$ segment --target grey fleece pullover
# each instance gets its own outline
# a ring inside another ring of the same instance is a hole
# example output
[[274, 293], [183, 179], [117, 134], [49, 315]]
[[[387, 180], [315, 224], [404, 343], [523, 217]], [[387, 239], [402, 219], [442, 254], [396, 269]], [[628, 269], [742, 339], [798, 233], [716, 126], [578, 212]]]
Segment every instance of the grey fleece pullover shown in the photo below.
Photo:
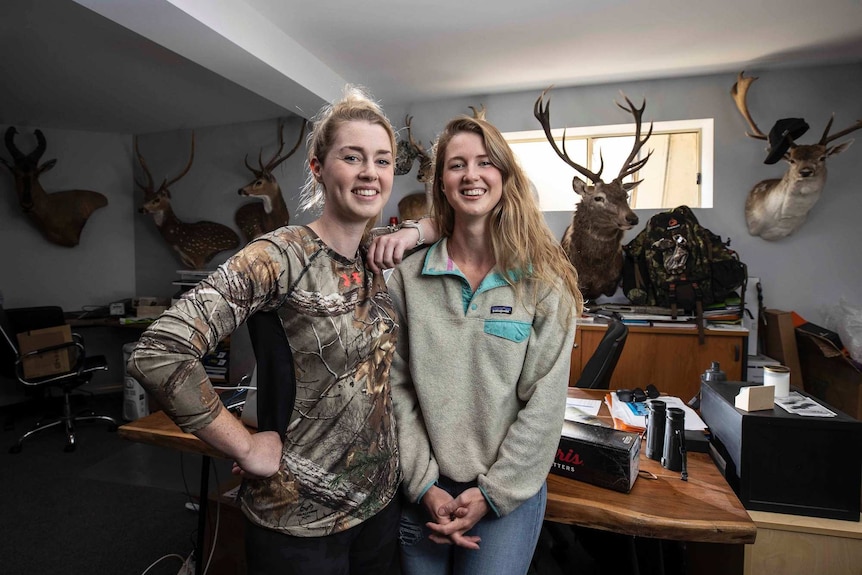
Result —
[[[390, 374], [405, 492], [416, 503], [441, 475], [462, 483], [475, 480], [496, 514], [503, 517], [540, 490], [550, 468], [560, 439], [576, 320], [571, 296], [528, 280], [521, 301], [500, 275], [492, 271], [473, 293], [465, 277], [449, 257], [445, 238], [426, 250], [409, 256], [395, 269], [387, 284], [402, 325]], [[533, 299], [531, 290], [537, 290], [538, 297]]]

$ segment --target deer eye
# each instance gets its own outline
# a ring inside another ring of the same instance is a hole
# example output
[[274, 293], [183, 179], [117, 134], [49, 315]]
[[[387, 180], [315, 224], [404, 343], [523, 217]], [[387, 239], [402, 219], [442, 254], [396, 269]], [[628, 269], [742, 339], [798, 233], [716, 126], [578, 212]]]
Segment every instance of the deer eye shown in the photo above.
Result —
[[595, 196], [594, 199], [595, 202], [599, 203], [603, 203], [607, 200], [606, 199], [604, 196]]

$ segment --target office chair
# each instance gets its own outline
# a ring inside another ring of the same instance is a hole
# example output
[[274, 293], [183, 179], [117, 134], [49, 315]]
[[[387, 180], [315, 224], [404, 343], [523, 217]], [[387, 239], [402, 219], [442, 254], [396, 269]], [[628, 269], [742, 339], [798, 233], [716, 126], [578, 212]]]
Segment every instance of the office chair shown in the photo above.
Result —
[[[70, 452], [76, 449], [75, 424], [79, 422], [101, 421], [110, 424], [110, 431], [116, 430], [119, 424], [118, 420], [106, 415], [97, 415], [90, 411], [85, 414], [73, 415], [71, 411], [71, 395], [72, 391], [88, 382], [95, 372], [107, 370], [107, 364], [104, 356], [87, 356], [83, 338], [74, 332], [72, 342], [52, 346], [32, 351], [22, 355], [19, 351], [16, 334], [27, 331], [65, 324], [65, 319], [62, 308], [55, 306], [47, 306], [4, 310], [0, 305], [0, 341], [0, 346], [5, 348], [7, 352], [2, 357], [9, 359], [14, 367], [10, 370], [16, 379], [28, 388], [39, 389], [43, 391], [51, 387], [59, 388], [63, 395], [63, 411], [61, 416], [49, 421], [41, 420], [30, 430], [20, 437], [16, 444], [9, 449], [10, 453], [19, 453], [22, 449], [24, 441], [42, 431], [55, 427], [64, 426], [67, 440], [64, 451]], [[23, 358], [59, 349], [70, 349], [70, 371], [63, 373], [41, 377], [29, 378], [24, 375]]]
[[293, 409], [296, 393], [296, 386], [293, 356], [281, 321], [277, 313], [273, 312], [258, 312], [249, 317], [246, 323], [256, 362], [257, 376], [257, 411], [258, 431], [276, 431], [284, 437]]
[[615, 313], [610, 316], [603, 316], [608, 322], [608, 327], [604, 336], [595, 351], [586, 364], [575, 387], [597, 389], [609, 389], [610, 381], [624, 346], [628, 331], [627, 327], [622, 321], [619, 315]]

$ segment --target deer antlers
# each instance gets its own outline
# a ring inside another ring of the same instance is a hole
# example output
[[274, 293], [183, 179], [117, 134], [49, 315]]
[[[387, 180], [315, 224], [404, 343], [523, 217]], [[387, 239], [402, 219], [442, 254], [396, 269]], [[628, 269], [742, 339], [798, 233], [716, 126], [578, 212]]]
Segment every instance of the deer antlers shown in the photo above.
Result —
[[136, 136], [134, 144], [135, 153], [144, 172], [147, 179], [147, 184], [143, 185], [135, 177], [135, 182], [144, 192], [146, 200], [150, 198], [155, 194], [164, 192], [170, 197], [169, 187], [185, 176], [189, 171], [193, 163], [195, 148], [195, 139], [194, 132], [192, 132], [190, 157], [187, 165], [178, 175], [170, 180], [164, 179], [160, 185], [158, 190], [154, 190], [154, 182], [150, 171], [138, 147], [138, 140]]
[[[754, 121], [748, 110], [747, 99], [747, 94], [750, 86], [759, 78], [755, 76], [745, 77], [743, 70], [737, 75], [737, 80], [734, 84], [731, 90], [731, 94], [736, 105], [740, 113], [749, 125], [751, 132], [746, 132], [746, 135], [755, 139], [768, 140], [768, 136], [761, 131]], [[817, 145], [825, 146], [830, 142], [835, 140], [861, 128], [862, 128], [862, 119], [858, 120], [850, 126], [831, 135], [829, 134], [834, 120], [834, 116], [832, 114]], [[791, 141], [791, 147], [796, 147], [795, 143]]]
[[279, 147], [273, 156], [264, 166], [262, 159], [262, 147], [259, 153], [259, 163], [260, 171], [249, 165], [246, 154], [244, 161], [245, 165], [256, 177], [260, 177], [265, 174], [270, 174], [279, 165], [294, 154], [301, 144], [305, 133], [305, 121], [302, 122], [297, 142], [289, 152], [280, 156], [284, 146], [283, 132], [284, 126], [284, 122], [279, 119]]
[[[534, 115], [541, 124], [547, 139], [558, 156], [580, 173], [594, 183], [602, 182], [601, 175], [604, 168], [603, 159], [600, 154], [600, 166], [599, 171], [595, 173], [578, 164], [571, 159], [566, 151], [566, 130], [564, 129], [562, 141], [562, 151], [557, 145], [552, 134], [550, 122], [550, 97], [546, 104], [544, 100], [546, 95], [553, 87], [549, 87], [542, 92], [534, 104]], [[624, 178], [636, 172], [646, 164], [653, 151], [650, 151], [645, 158], [632, 162], [651, 135], [654, 127], [651, 122], [649, 131], [645, 137], [641, 139], [642, 114], [645, 108], [645, 100], [639, 109], [623, 94], [628, 107], [622, 105], [616, 102], [617, 106], [633, 115], [636, 125], [636, 130], [633, 148], [621, 168], [619, 173], [613, 181], [621, 183]]]

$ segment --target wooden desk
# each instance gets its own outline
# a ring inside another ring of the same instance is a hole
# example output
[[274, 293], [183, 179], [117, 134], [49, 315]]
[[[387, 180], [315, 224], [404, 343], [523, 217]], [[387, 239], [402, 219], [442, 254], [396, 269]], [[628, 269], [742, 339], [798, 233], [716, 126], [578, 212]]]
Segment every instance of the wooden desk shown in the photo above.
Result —
[[[700, 375], [710, 367], [712, 361], [718, 361], [730, 381], [744, 381], [746, 373], [748, 332], [744, 330], [705, 330], [705, 342], [700, 345], [696, 328], [674, 328], [639, 326], [629, 326], [628, 335], [621, 355], [612, 377], [610, 387], [614, 389], [642, 387], [653, 384], [663, 393], [681, 398], [686, 402], [700, 391]], [[576, 384], [584, 366], [598, 346], [608, 327], [604, 324], [578, 324], [572, 358], [570, 385]]]
[[[548, 478], [548, 498], [546, 518], [551, 521], [594, 528], [643, 537], [713, 543], [746, 544], [755, 542], [756, 526], [707, 454], [688, 453], [688, 481], [681, 481], [679, 472], [668, 472], [659, 463], [645, 457], [641, 450], [640, 469], [651, 472], [657, 476], [656, 480], [638, 477], [630, 494], [624, 494], [552, 474]], [[163, 446], [212, 457], [224, 457], [221, 453], [213, 449], [193, 435], [184, 433], [161, 411], [119, 427], [118, 433], [126, 439]], [[570, 396], [602, 398], [605, 391], [570, 388]], [[610, 420], [607, 407], [603, 405], [600, 417]], [[206, 500], [206, 485], [202, 480], [201, 502]]]
[[171, 448], [184, 452], [202, 455], [201, 474], [199, 488], [197, 542], [195, 550], [195, 573], [200, 575], [204, 572], [203, 555], [205, 544], [205, 535], [208, 500], [210, 457], [225, 458], [224, 454], [210, 446], [193, 435], [182, 432], [178, 426], [162, 411], [157, 411], [147, 416], [120, 426], [117, 431], [120, 436], [133, 441]]
[[[741, 544], [755, 543], [756, 527], [739, 500], [707, 454], [688, 452], [687, 466], [689, 477], [688, 481], [681, 481], [679, 472], [666, 471], [658, 462], [646, 457], [642, 448], [640, 460], [640, 469], [657, 475], [656, 481], [639, 476], [630, 493], [624, 494], [552, 474], [548, 478], [547, 520], [643, 537], [710, 543]], [[606, 391], [569, 388], [569, 397], [603, 398]], [[598, 417], [611, 421], [607, 406], [603, 404]]]
[[757, 544], [745, 547], [745, 575], [807, 575], [818, 573], [833, 575], [859, 575], [862, 571], [862, 523], [858, 522], [755, 511], [750, 511], [751, 516], [758, 528]]

